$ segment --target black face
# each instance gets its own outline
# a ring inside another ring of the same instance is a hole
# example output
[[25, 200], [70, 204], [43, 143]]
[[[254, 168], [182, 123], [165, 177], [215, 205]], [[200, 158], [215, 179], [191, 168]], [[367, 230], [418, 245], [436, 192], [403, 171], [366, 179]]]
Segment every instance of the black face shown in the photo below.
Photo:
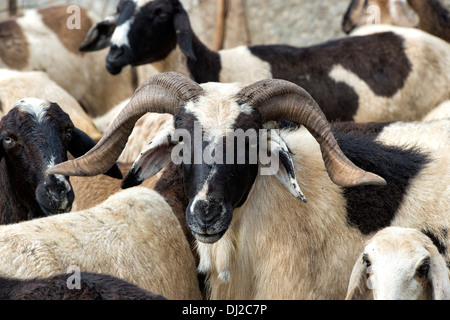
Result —
[[[214, 143], [204, 140], [200, 147], [203, 155], [201, 163], [195, 160], [195, 141], [191, 138], [191, 155], [190, 160], [191, 164], [184, 162], [183, 166], [185, 194], [189, 200], [189, 204], [186, 210], [186, 221], [196, 239], [206, 243], [213, 243], [217, 241], [224, 235], [231, 223], [234, 209], [240, 207], [245, 203], [258, 173], [258, 165], [254, 158], [249, 155], [258, 153], [258, 142], [249, 138], [241, 140], [222, 137]], [[240, 115], [235, 128], [240, 128], [245, 132], [249, 129], [254, 129], [256, 133], [262, 126], [259, 116], [250, 116], [246, 115], [244, 120]], [[194, 115], [184, 114], [176, 117], [176, 128], [188, 130], [194, 138], [192, 123], [195, 119]], [[205, 160], [205, 154], [216, 155], [216, 150], [222, 150], [222, 157], [214, 158], [219, 161]], [[229, 151], [234, 149], [233, 155], [230, 156]], [[221, 143], [221, 149], [213, 148], [212, 146], [218, 147]], [[245, 123], [245, 127], [240, 125]]]
[[71, 187], [68, 177], [57, 175], [46, 175], [46, 170], [50, 166], [67, 160], [67, 150], [72, 138], [72, 134], [75, 129], [73, 124], [67, 114], [63, 112], [57, 104], [51, 104], [44, 112], [38, 113], [34, 110], [20, 106], [12, 109], [1, 121], [0, 132], [3, 154], [11, 184], [17, 191], [17, 197], [27, 199], [22, 202], [27, 205], [32, 218], [70, 211], [74, 198], [74, 193]]
[[165, 0], [158, 0], [152, 1], [138, 8], [135, 2], [128, 0], [122, 1], [119, 4], [117, 10], [119, 17], [116, 28], [112, 36], [110, 44], [110, 51], [106, 59], [108, 71], [113, 74], [118, 74], [126, 65], [138, 65], [155, 62], [164, 59], [176, 47], [177, 39], [174, 24], [174, 7], [171, 1]]

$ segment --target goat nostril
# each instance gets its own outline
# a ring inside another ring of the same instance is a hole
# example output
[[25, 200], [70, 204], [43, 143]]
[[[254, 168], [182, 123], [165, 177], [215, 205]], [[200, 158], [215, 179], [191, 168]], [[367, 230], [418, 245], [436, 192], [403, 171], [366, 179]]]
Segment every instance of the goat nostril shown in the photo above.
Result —
[[47, 193], [51, 196], [56, 199], [63, 199], [66, 195], [68, 192], [69, 191], [64, 188], [56, 188], [56, 189], [49, 187], [47, 187]]
[[112, 59], [116, 60], [120, 58], [124, 55], [125, 51], [123, 47], [114, 46], [111, 48], [110, 55]]

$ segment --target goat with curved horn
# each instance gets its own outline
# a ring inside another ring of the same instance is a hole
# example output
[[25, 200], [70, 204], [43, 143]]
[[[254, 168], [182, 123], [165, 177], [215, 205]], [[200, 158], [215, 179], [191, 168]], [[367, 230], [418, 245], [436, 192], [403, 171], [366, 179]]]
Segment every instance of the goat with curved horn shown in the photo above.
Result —
[[[286, 119], [305, 126], [320, 144], [325, 165], [333, 182], [343, 187], [363, 185], [383, 185], [387, 184], [381, 177], [358, 168], [343, 154], [330, 130], [330, 126], [323, 113], [314, 100], [305, 90], [290, 82], [282, 80], [265, 79], [243, 88], [236, 96], [239, 105], [247, 104], [257, 109], [269, 120], [281, 120]], [[169, 72], [151, 77], [140, 86], [136, 91], [130, 102], [118, 116], [97, 145], [83, 157], [60, 164], [49, 169], [48, 173], [69, 175], [90, 176], [100, 174], [108, 170], [117, 159], [124, 147], [136, 121], [147, 112], [165, 113], [176, 114], [182, 104], [197, 98], [204, 92], [202, 87], [188, 78], [174, 72]]]
[[238, 104], [247, 104], [257, 108], [267, 121], [270, 120], [281, 121], [285, 119], [305, 126], [318, 142], [320, 146], [324, 162], [331, 180], [336, 184], [344, 187], [348, 187], [366, 185], [386, 185], [385, 180], [374, 174], [363, 170], [354, 165], [343, 153], [339, 147], [331, 131], [330, 126], [325, 116], [313, 98], [302, 88], [292, 83], [282, 80], [262, 80], [242, 89], [238, 96]]

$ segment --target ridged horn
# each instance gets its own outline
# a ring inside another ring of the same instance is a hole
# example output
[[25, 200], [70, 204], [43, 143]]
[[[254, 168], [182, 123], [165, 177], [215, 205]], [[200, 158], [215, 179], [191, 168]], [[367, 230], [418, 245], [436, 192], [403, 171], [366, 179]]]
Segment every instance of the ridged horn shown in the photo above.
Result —
[[87, 153], [83, 156], [76, 159], [64, 162], [46, 170], [50, 174], [61, 174], [71, 176], [94, 176], [105, 172], [110, 169], [117, 160], [124, 148], [133, 129], [136, 122], [145, 114], [149, 112], [158, 113], [168, 113], [174, 115], [177, 113], [181, 105], [200, 96], [204, 91], [197, 83], [182, 75], [175, 72], [169, 72], [156, 75], [143, 82], [137, 89], [129, 102], [116, 118], [107, 130], [99, 142]]
[[324, 163], [329, 176], [334, 183], [340, 186], [349, 187], [368, 185], [377, 185], [382, 186], [386, 185], [386, 181], [377, 175], [363, 170], [355, 165], [344, 155], [331, 131], [329, 123], [321, 110], [313, 98], [302, 88], [288, 81], [280, 80], [266, 79], [243, 88], [236, 96], [238, 104], [246, 104], [258, 109], [267, 121], [273, 120], [277, 121], [286, 120], [305, 126], [317, 141], [320, 146]]

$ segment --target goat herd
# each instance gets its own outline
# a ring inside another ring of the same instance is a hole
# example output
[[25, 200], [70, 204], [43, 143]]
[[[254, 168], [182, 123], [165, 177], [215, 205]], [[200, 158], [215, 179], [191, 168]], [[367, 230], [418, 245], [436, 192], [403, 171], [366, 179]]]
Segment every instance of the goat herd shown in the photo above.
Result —
[[[341, 26], [349, 36], [308, 47], [277, 45], [242, 46], [213, 52], [196, 35], [180, 0], [120, 0], [115, 13], [103, 20], [80, 7], [81, 28], [67, 29], [68, 5], [26, 10], [19, 16], [0, 21], [0, 224], [0, 299], [145, 299], [218, 300], [450, 299], [450, 12], [437, 0], [352, 0]], [[381, 24], [368, 24], [370, 8], [378, 8]]]

